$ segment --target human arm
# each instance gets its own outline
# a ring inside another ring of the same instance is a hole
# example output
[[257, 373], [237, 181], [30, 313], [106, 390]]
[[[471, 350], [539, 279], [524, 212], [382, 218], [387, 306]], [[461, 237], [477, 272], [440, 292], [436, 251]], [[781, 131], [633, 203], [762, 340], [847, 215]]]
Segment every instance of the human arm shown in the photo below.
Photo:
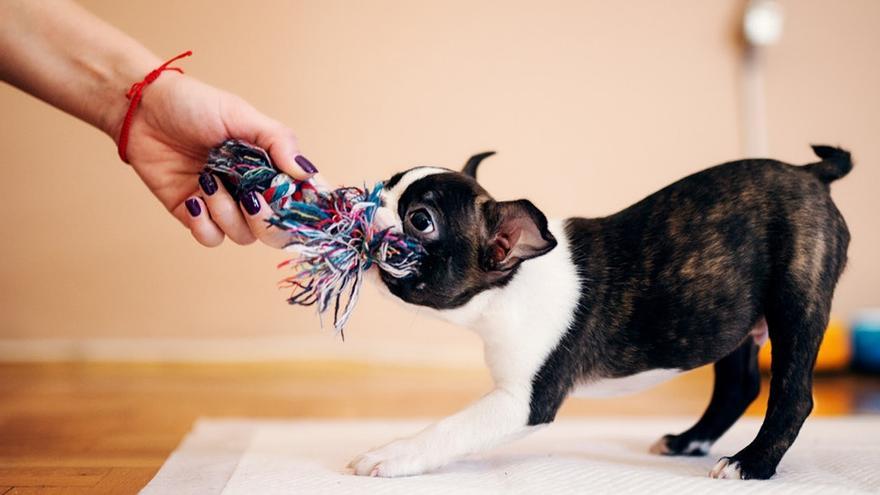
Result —
[[[129, 130], [128, 160], [136, 173], [169, 211], [189, 228], [200, 243], [211, 246], [219, 244], [227, 235], [235, 242], [246, 244], [258, 237], [269, 245], [280, 246], [288, 242], [285, 234], [267, 226], [265, 221], [272, 213], [260, 195], [242, 198], [250, 209], [243, 209], [216, 179], [203, 175], [201, 183], [213, 183], [215, 188], [199, 186], [199, 177], [208, 150], [228, 138], [244, 139], [266, 149], [277, 166], [287, 174], [299, 179], [309, 178], [316, 170], [300, 153], [293, 133], [280, 123], [260, 113], [242, 99], [179, 73], [167, 71], [146, 88]], [[68, 0], [4, 0], [0, 5], [0, 78], [101, 130], [117, 142], [129, 101], [125, 96], [132, 83], [139, 81], [163, 62], [135, 40]]]

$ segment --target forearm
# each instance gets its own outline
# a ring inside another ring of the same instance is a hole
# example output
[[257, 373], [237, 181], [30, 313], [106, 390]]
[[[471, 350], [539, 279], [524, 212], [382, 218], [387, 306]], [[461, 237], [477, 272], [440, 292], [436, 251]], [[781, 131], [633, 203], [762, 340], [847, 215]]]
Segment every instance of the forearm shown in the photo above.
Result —
[[100, 129], [116, 140], [120, 124], [128, 104], [125, 94], [132, 83], [140, 80], [160, 63], [156, 56], [130, 37], [99, 19], [78, 5], [68, 0], [2, 0], [0, 7], [0, 78], [42, 100]]
[[350, 466], [356, 474], [389, 477], [419, 474], [446, 464], [459, 457], [493, 447], [503, 442], [512, 440], [528, 432], [529, 399], [499, 388], [494, 390], [473, 404], [458, 413], [428, 427], [412, 437], [395, 441], [366, 453], [353, 460]]
[[508, 441], [527, 431], [528, 415], [528, 402], [502, 389], [495, 389], [465, 409], [430, 426], [418, 434], [416, 438], [424, 442], [428, 446], [427, 450], [442, 458], [451, 458], [491, 448], [503, 442]]

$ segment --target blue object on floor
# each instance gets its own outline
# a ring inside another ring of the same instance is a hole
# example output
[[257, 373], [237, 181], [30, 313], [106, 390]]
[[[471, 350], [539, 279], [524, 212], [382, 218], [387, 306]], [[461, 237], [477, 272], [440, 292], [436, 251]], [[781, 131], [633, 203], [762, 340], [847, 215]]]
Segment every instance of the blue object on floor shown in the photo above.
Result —
[[854, 369], [875, 373], [880, 373], [880, 309], [873, 309], [860, 312], [853, 321], [852, 332], [853, 354], [853, 365]]

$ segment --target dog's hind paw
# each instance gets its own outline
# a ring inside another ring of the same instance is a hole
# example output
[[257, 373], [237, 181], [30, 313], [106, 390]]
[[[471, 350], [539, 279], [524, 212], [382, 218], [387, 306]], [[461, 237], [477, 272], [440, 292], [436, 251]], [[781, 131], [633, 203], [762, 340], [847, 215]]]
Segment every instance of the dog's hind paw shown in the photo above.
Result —
[[668, 442], [670, 435], [665, 435], [659, 439], [650, 446], [649, 451], [651, 454], [660, 455], [673, 455], [669, 447]]
[[650, 447], [649, 452], [657, 455], [680, 456], [703, 456], [707, 454], [713, 442], [709, 440], [687, 439], [680, 435], [675, 435], [669, 434], [662, 437]]
[[710, 478], [723, 479], [764, 480], [771, 478], [775, 473], [775, 463], [771, 464], [766, 462], [764, 457], [744, 455], [741, 453], [731, 457], [723, 457], [718, 461], [709, 474]]
[[730, 457], [722, 457], [715, 465], [709, 473], [709, 477], [717, 479], [743, 479], [739, 461], [734, 460]]

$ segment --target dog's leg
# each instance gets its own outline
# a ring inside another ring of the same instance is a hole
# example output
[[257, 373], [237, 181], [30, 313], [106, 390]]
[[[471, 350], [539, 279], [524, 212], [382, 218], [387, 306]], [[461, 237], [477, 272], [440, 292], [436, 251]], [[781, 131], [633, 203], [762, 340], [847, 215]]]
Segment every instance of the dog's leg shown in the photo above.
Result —
[[[458, 413], [428, 427], [412, 437], [397, 440], [361, 455], [352, 461], [349, 466], [359, 475], [393, 477], [419, 474], [440, 467], [461, 456], [483, 450], [520, 436], [532, 429], [527, 426], [530, 408], [528, 394], [503, 388], [497, 388], [476, 402]], [[529, 390], [530, 386], [522, 389]]]
[[733, 425], [757, 396], [760, 390], [760, 377], [757, 361], [758, 345], [750, 338], [735, 351], [715, 363], [714, 368], [715, 375], [713, 393], [708, 407], [697, 423], [685, 432], [677, 435], [669, 434], [661, 438], [649, 450], [654, 454], [701, 456], [707, 454], [712, 444]]
[[763, 423], [755, 439], [749, 445], [733, 456], [721, 458], [709, 474], [715, 478], [767, 479], [774, 475], [779, 462], [796, 438], [803, 423], [812, 410], [812, 373], [822, 336], [827, 323], [831, 297], [819, 298], [814, 295], [792, 290], [780, 294], [766, 315], [772, 347], [771, 379], [767, 412]]

